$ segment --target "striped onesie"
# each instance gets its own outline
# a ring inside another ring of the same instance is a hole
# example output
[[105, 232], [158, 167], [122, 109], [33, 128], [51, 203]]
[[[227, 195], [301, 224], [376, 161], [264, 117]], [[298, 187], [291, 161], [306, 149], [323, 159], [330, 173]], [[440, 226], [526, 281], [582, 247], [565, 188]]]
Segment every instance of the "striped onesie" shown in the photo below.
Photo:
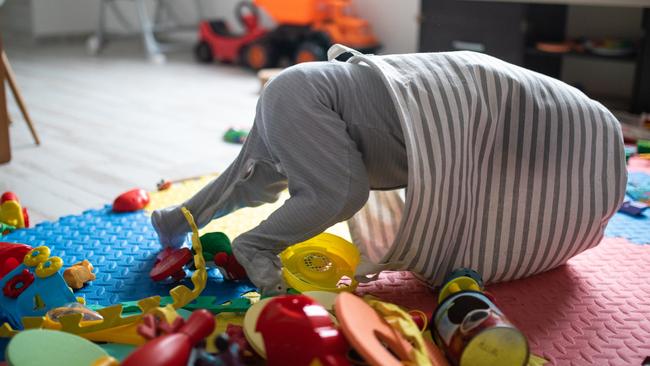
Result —
[[[288, 186], [291, 198], [259, 226], [233, 240], [233, 251], [253, 282], [267, 292], [282, 289], [277, 256], [286, 246], [309, 238], [337, 222], [349, 219], [353, 240], [363, 254], [356, 276], [364, 282], [383, 269], [408, 270], [437, 285], [450, 269], [461, 266], [474, 268], [489, 282], [515, 279], [548, 270], [600, 242], [605, 225], [623, 199], [626, 176], [622, 139], [617, 120], [601, 105], [564, 83], [479, 53], [459, 52], [384, 56], [365, 56], [336, 45], [330, 51], [331, 59], [346, 51], [355, 54], [345, 63], [337, 61], [295, 66], [272, 81], [260, 98], [254, 127], [239, 157], [221, 176], [185, 203], [201, 226], [237, 208], [274, 201], [281, 190]], [[163, 245], [177, 245], [186, 230], [177, 206], [155, 212], [152, 219]], [[406, 187], [405, 201], [392, 189]]]

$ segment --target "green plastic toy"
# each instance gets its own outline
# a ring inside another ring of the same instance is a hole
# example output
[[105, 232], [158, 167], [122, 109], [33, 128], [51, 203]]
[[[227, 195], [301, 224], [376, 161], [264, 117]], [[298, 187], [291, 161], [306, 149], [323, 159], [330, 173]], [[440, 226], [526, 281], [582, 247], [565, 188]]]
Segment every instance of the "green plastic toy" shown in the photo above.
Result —
[[0, 223], [0, 236], [8, 234], [16, 230], [16, 227], [4, 223]]
[[240, 129], [242, 130], [237, 130], [233, 128], [229, 128], [226, 132], [223, 137], [224, 141], [234, 143], [243, 144], [249, 132], [246, 130]]
[[203, 255], [206, 262], [212, 262], [214, 259], [214, 257], [217, 253], [224, 252], [229, 255], [233, 254], [232, 253], [232, 249], [231, 242], [227, 235], [222, 232], [210, 232], [212, 233], [207, 233], [201, 236], [200, 239], [203, 246]]

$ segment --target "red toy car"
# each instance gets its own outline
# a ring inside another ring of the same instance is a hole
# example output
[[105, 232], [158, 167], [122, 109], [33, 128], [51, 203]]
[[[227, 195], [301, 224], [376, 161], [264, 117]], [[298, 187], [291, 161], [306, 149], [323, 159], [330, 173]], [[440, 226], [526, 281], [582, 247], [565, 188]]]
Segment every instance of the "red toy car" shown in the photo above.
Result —
[[236, 16], [240, 23], [245, 29], [245, 33], [242, 35], [232, 33], [227, 23], [222, 20], [202, 21], [199, 26], [199, 36], [200, 40], [195, 49], [195, 55], [198, 60], [202, 62], [209, 63], [216, 59], [221, 62], [230, 63], [239, 61], [243, 62], [248, 66], [255, 69], [265, 67], [264, 55], [256, 50], [254, 42], [264, 36], [268, 32], [259, 25], [259, 12], [257, 7], [251, 3], [247, 2], [241, 2], [236, 9]]

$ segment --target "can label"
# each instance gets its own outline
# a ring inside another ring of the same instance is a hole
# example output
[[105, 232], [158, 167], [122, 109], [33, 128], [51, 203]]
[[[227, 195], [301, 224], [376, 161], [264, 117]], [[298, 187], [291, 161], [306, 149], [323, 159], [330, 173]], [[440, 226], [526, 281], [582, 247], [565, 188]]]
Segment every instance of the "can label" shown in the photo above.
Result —
[[450, 359], [456, 365], [525, 365], [528, 359], [528, 347], [526, 339], [521, 332], [514, 327], [490, 299], [481, 292], [469, 291], [464, 291], [451, 295], [437, 307], [434, 319], [435, 330], [437, 341]]

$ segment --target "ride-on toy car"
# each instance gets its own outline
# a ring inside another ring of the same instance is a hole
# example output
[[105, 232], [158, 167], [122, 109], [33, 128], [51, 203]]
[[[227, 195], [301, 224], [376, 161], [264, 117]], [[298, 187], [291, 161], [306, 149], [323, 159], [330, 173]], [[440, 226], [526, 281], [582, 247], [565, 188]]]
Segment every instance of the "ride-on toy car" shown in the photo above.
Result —
[[[215, 59], [222, 62], [238, 62], [255, 70], [277, 66], [282, 60], [289, 64], [310, 61], [326, 60], [326, 50], [334, 43], [341, 43], [364, 52], [376, 52], [380, 46], [372, 32], [368, 22], [351, 14], [350, 0], [296, 0], [289, 2], [273, 0], [255, 0], [255, 2], [241, 2], [236, 8], [236, 17], [245, 29], [244, 34], [238, 35], [231, 32], [227, 23], [223, 20], [203, 21], [199, 27], [199, 42], [195, 49], [196, 58], [202, 62], [211, 62]], [[260, 23], [260, 9], [266, 12], [278, 24], [273, 30], [265, 30]]]

